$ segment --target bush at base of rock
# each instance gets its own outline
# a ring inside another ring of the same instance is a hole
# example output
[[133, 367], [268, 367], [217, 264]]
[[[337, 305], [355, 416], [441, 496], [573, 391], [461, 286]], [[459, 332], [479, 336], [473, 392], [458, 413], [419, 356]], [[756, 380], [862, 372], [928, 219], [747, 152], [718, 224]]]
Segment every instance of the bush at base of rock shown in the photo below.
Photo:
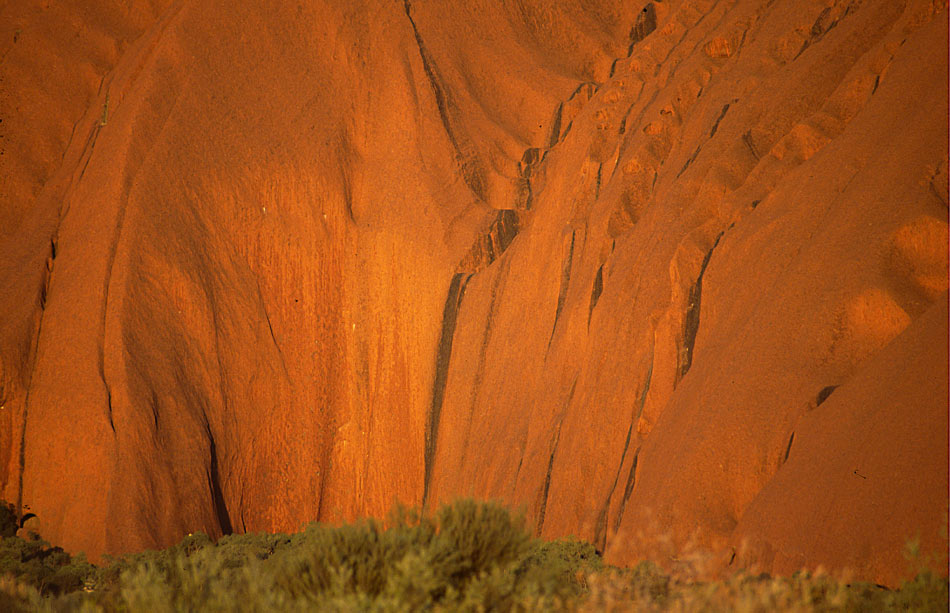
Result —
[[365, 520], [336, 527], [314, 523], [298, 534], [251, 534], [226, 536], [213, 543], [204, 533], [191, 534], [169, 549], [127, 555], [99, 569], [44, 542], [5, 537], [0, 544], [0, 611], [132, 611], [167, 612], [187, 610], [247, 611], [407, 611], [638, 610], [828, 610], [947, 610], [948, 580], [927, 571], [895, 592], [867, 584], [841, 582], [827, 576], [800, 573], [788, 578], [738, 573], [722, 582], [681, 581], [648, 561], [628, 570], [605, 566], [591, 544], [574, 540], [542, 541], [529, 537], [521, 519], [495, 504], [461, 500], [429, 515], [399, 507], [384, 521]]

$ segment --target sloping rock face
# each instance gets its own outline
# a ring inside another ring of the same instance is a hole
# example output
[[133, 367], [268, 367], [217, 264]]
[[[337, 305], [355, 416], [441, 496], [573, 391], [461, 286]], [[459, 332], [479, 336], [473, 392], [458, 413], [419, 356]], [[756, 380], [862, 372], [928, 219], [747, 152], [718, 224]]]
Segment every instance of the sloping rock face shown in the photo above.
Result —
[[925, 552], [945, 551], [947, 499], [947, 10], [942, 1], [702, 1], [546, 3], [512, 2], [299, 3], [266, 10], [216, 1], [155, 3], [138, 15], [105, 3], [12, 3], [2, 10], [0, 224], [0, 490], [23, 513], [36, 513], [45, 537], [94, 556], [166, 545], [187, 534], [296, 529], [302, 522], [383, 514], [395, 501], [431, 506], [458, 496], [492, 497], [523, 508], [541, 536], [576, 535], [596, 542], [612, 562], [630, 563], [647, 554], [667, 560], [696, 545], [723, 555], [723, 563], [788, 572], [803, 566], [849, 567], [878, 582], [895, 583], [908, 568], [900, 553], [908, 539], [919, 538]]

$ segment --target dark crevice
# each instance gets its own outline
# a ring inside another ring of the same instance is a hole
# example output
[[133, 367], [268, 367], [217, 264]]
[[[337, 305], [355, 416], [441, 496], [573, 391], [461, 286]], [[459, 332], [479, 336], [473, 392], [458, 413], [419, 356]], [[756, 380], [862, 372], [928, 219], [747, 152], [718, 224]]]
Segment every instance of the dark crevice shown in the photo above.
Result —
[[743, 141], [749, 149], [755, 158], [757, 160], [761, 159], [761, 156], [756, 149], [755, 145], [752, 139], [751, 130], [747, 130], [742, 136]]
[[113, 406], [111, 389], [109, 387], [104, 378], [103, 379], [103, 383], [106, 387], [105, 386], [107, 405], [107, 420], [114, 435], [115, 433], [115, 427], [113, 417]]
[[[597, 84], [593, 82], [584, 82], [579, 85], [565, 102], [560, 103], [556, 111], [555, 119], [548, 147], [549, 149], [568, 136], [573, 124], [573, 119], [581, 108], [594, 96], [597, 91]], [[568, 122], [562, 133], [561, 129], [565, 122], [565, 105], [570, 105], [569, 115], [571, 119]], [[579, 96], [584, 96], [584, 100], [578, 102]]]
[[683, 346], [679, 356], [680, 360], [677, 379], [677, 383], [685, 376], [691, 366], [693, 349], [700, 322], [702, 283], [703, 277], [712, 255], [723, 234], [721, 231], [704, 258], [697, 278], [689, 293], [683, 333]]
[[551, 445], [551, 452], [549, 460], [544, 483], [541, 494], [536, 530], [537, 535], [541, 534], [543, 527], [551, 480], [553, 465], [558, 445], [561, 426], [566, 413], [573, 399], [576, 389], [578, 378], [575, 373], [566, 401], [560, 414], [557, 418], [557, 423]]
[[[624, 513], [626, 504], [632, 492], [635, 485], [635, 478], [638, 458], [640, 447], [638, 447], [634, 454], [624, 491], [615, 521], [614, 530], [618, 529]], [[637, 414], [631, 421], [630, 428], [624, 450], [624, 456], [620, 465], [622, 468], [634, 425], [640, 420], [645, 404], [646, 397], [651, 386], [653, 370], [653, 357], [651, 354], [650, 366], [647, 372], [643, 389], [638, 400], [638, 409]], [[611, 497], [616, 486], [619, 475], [619, 468], [611, 493]]]
[[[471, 387], [472, 391], [468, 414], [468, 425], [465, 431], [470, 432], [472, 419], [479, 401], [477, 390], [481, 388], [484, 375], [488, 349], [494, 330], [493, 326], [499, 289], [499, 285], [503, 283], [508, 269], [504, 267], [495, 274], [489, 297], [482, 338], [474, 371], [474, 379]], [[465, 453], [463, 449], [463, 461]]]
[[215, 513], [223, 535], [229, 535], [234, 532], [221, 487], [221, 479], [219, 469], [218, 455], [214, 438], [209, 431], [210, 455], [209, 480], [209, 485], [212, 496]]
[[443, 127], [456, 153], [456, 160], [461, 170], [464, 181], [471, 191], [482, 201], [486, 201], [487, 192], [482, 172], [473, 156], [464, 154], [457, 135], [452, 127], [449, 113], [451, 104], [435, 64], [424, 43], [411, 14], [411, 4], [408, 0], [404, 0], [405, 11], [411, 25], [423, 65], [423, 69], [433, 91]]
[[782, 462], [783, 465], [788, 460], [790, 452], [793, 442], [795, 434], [793, 430], [790, 436], [787, 445]]
[[437, 442], [439, 421], [444, 397], [457, 319], [466, 285], [470, 276], [462, 273], [458, 273], [453, 276], [443, 311], [442, 326], [436, 359], [435, 375], [431, 405], [425, 432], [423, 505], [427, 499]]
[[615, 75], [617, 64], [619, 62], [620, 58], [616, 58], [612, 61], [611, 66], [608, 75], [609, 78], [613, 78]]
[[593, 542], [596, 551], [603, 552], [606, 546], [607, 530], [608, 514], [610, 497], [609, 495], [604, 505], [602, 506], [595, 523], [596, 527]]
[[834, 19], [826, 26], [821, 23], [833, 8], [829, 6], [825, 8], [819, 15], [809, 32], [810, 37], [804, 44], [793, 59], [793, 61], [802, 55], [811, 45], [819, 42], [835, 27], [846, 17], [850, 14], [854, 5], [852, 4], [846, 8], [844, 13], [839, 17]]
[[54, 263], [57, 253], [57, 238], [55, 235], [50, 238], [50, 246], [49, 253], [47, 257], [43, 282], [40, 292], [40, 306], [41, 310], [45, 310], [53, 271]]
[[563, 109], [563, 102], [560, 102], [557, 107], [552, 124], [551, 132], [549, 137], [547, 146], [549, 149], [555, 146], [560, 141], [560, 132]]
[[499, 257], [510, 245], [519, 232], [520, 227], [518, 215], [515, 210], [502, 210], [499, 211], [491, 231], [492, 244], [495, 254], [495, 258]]
[[525, 150], [519, 165], [519, 174], [517, 186], [516, 208], [530, 210], [533, 196], [531, 181], [538, 164], [543, 159], [539, 148], [533, 147]]
[[592, 288], [589, 310], [588, 327], [589, 329], [593, 311], [598, 302], [603, 290], [603, 265], [600, 265], [596, 274]]
[[560, 315], [562, 311], [568, 290], [572, 266], [573, 257], [576, 235], [576, 230], [572, 231], [570, 244], [567, 256], [562, 261], [562, 267], [560, 285], [554, 321], [550, 338], [549, 339], [548, 348], [549, 350], [557, 328]]
[[520, 471], [523, 465], [524, 455], [524, 443], [522, 443], [520, 451], [518, 464], [514, 476], [513, 483], [517, 484], [518, 478], [520, 475]]
[[[723, 107], [719, 115], [715, 121], [710, 131], [707, 141], [713, 138], [716, 133], [721, 122], [725, 116], [731, 105], [731, 103], [726, 103]], [[682, 175], [689, 166], [697, 157], [704, 143], [700, 143], [686, 162], [677, 175], [677, 179]]]
[[[17, 515], [21, 514], [24, 507], [23, 498], [23, 490], [26, 454], [25, 446], [32, 387], [32, 378], [36, 369], [39, 340], [42, 334], [45, 311], [45, 304], [47, 299], [52, 269], [52, 262], [57, 255], [58, 231], [57, 226], [57, 233], [52, 236], [50, 242], [50, 254], [47, 259], [47, 269], [41, 290], [41, 307], [30, 346], [28, 374], [25, 386], [25, 395], [22, 407], [22, 415], [19, 430], [19, 447], [17, 451], [18, 465], [16, 469], [16, 493], [15, 508]], [[6, 401], [6, 391], [0, 383], [0, 400]], [[62, 220], [62, 213], [61, 211], [60, 224]]]
[[638, 16], [634, 25], [629, 35], [630, 40], [627, 55], [632, 54], [634, 46], [640, 42], [656, 29], [657, 25], [656, 13], [654, 3], [649, 2], [642, 10]]
[[837, 389], [838, 385], [831, 385], [823, 388], [818, 394], [816, 400], [816, 407], [819, 406], [826, 401], [829, 396]]
[[469, 251], [459, 264], [456, 273], [476, 273], [490, 265], [508, 248], [520, 230], [520, 221], [517, 211], [509, 209], [498, 210], [494, 220], [484, 232], [478, 236]]
[[105, 351], [109, 298], [115, 260], [124, 227], [124, 220], [128, 205], [128, 199], [127, 195], [119, 205], [118, 212], [112, 240], [107, 257], [106, 275], [103, 284], [102, 300], [98, 344], [98, 372], [107, 396], [107, 419], [112, 430], [115, 434], [111, 388], [107, 380], [105, 369]]
[[[597, 531], [595, 535], [595, 547], [599, 547], [602, 552], [606, 544], [606, 537], [608, 516], [610, 504], [619, 481], [620, 475], [626, 460], [635, 425], [642, 414], [646, 397], [651, 385], [653, 368], [651, 355], [650, 365], [645, 378], [643, 389], [637, 401], [628, 426], [628, 430], [620, 460], [614, 479], [597, 520]], [[628, 490], [632, 490], [629, 474], [624, 496], [621, 501], [621, 505], [614, 523], [614, 529], [618, 528], [626, 501], [630, 494]], [[639, 446], [634, 455], [632, 472], [636, 467], [636, 459], [639, 452]]]
[[636, 475], [638, 464], [638, 457], [641, 448], [639, 446], [634, 453], [630, 469], [618, 512], [615, 529], [619, 528], [620, 523], [627, 503], [634, 489], [636, 482]]
[[538, 514], [537, 527], [537, 533], [539, 536], [542, 532], [545, 519], [545, 515], [551, 481], [551, 476], [559, 438], [561, 424], [558, 423], [551, 445], [551, 452], [549, 460], [544, 483], [541, 495], [541, 502]]
[[260, 280], [258, 276], [257, 283], [258, 301], [266, 323], [272, 343], [277, 352], [280, 363], [285, 375], [290, 380], [290, 376], [285, 357], [282, 349], [276, 337], [272, 323], [264, 301], [264, 295], [260, 284]]
[[341, 168], [341, 175], [343, 191], [345, 211], [350, 221], [354, 223], [356, 222], [353, 208], [353, 192], [350, 180], [349, 175], [345, 170]]
[[720, 124], [730, 107], [730, 103], [726, 103], [722, 109], [720, 114], [714, 123], [710, 131], [709, 138], [713, 138]]
[[702, 144], [700, 144], [694, 151], [677, 174], [678, 179], [687, 169], [690, 165], [696, 158], [701, 150]]

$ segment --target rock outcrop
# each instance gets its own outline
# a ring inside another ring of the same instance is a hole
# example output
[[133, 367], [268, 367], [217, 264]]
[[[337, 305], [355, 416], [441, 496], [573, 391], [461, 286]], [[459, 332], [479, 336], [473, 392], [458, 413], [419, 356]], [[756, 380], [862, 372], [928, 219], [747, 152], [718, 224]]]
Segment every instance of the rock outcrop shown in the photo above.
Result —
[[909, 570], [900, 554], [907, 540], [918, 538], [925, 553], [944, 551], [948, 501], [947, 218], [947, 8], [942, 0], [815, 1], [683, 0], [578, 3], [522, 2], [295, 3], [267, 9], [216, 1], [152, 2], [140, 14], [106, 3], [16, 1], [0, 11], [0, 386], [0, 495], [35, 514], [44, 537], [93, 556], [167, 545], [186, 533], [291, 530], [312, 519], [331, 521], [384, 513], [395, 501], [430, 506], [461, 496], [491, 497], [525, 509], [538, 535], [589, 538], [617, 564], [651, 555], [667, 561], [696, 546], [724, 555], [723, 563], [787, 572], [803, 567], [853, 568], [868, 579], [893, 585]]

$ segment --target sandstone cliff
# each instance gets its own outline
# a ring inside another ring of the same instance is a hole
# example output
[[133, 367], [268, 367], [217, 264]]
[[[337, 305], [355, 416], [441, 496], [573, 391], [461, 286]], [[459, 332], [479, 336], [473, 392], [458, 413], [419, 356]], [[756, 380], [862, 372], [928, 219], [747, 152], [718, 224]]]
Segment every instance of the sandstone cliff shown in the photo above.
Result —
[[330, 521], [383, 513], [396, 501], [431, 506], [464, 494], [521, 505], [541, 536], [579, 535], [622, 564], [646, 555], [676, 558], [688, 543], [785, 573], [803, 566], [850, 567], [871, 580], [894, 583], [906, 570], [902, 546], [918, 536], [926, 551], [944, 550], [947, 506], [947, 9], [942, 0], [682, 0], [615, 2], [300, 2], [264, 9], [223, 1], [152, 2], [131, 12], [120, 3], [13, 1], [0, 11], [0, 495], [37, 515], [45, 537], [94, 556], [167, 545], [189, 532], [292, 530], [311, 518]]

